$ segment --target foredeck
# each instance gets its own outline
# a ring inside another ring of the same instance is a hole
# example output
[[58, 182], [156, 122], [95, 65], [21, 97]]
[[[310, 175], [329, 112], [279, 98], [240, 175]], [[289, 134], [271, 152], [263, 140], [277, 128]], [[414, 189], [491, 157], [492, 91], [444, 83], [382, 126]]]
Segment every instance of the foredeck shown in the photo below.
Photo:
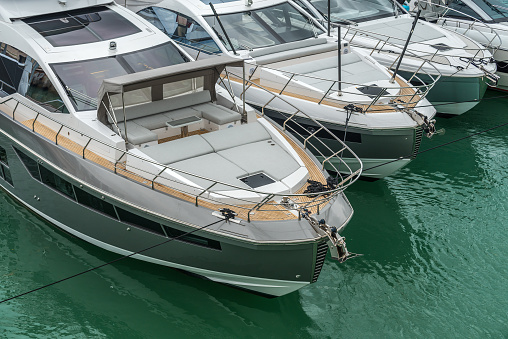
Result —
[[[271, 201], [263, 205], [261, 209], [256, 209], [256, 204], [231, 205], [215, 203], [206, 199], [189, 195], [157, 182], [154, 182], [130, 171], [125, 168], [125, 164], [121, 163], [116, 164], [89, 150], [79, 144], [42, 123], [33, 119], [20, 122], [29, 129], [64, 148], [101, 166], [107, 169], [141, 184], [147, 186], [147, 189], [154, 189], [179, 199], [187, 201], [209, 209], [213, 211], [217, 211], [222, 208], [229, 208], [234, 210], [238, 214], [238, 218], [246, 220], [286, 220], [297, 219], [299, 216], [285, 208], [277, 202]], [[288, 142], [301, 158], [309, 172], [309, 179], [326, 184], [325, 177], [320, 169], [304, 150], [299, 147], [294, 141], [287, 137], [285, 138]], [[314, 198], [308, 196], [303, 196], [293, 197], [293, 202], [302, 206], [312, 201]], [[329, 202], [326, 200], [319, 204], [315, 202], [307, 208], [313, 213], [315, 213]], [[306, 183], [295, 194], [302, 194], [310, 184]], [[166, 142], [177, 139], [179, 137], [174, 137], [160, 140], [160, 142]], [[194, 134], [206, 133], [206, 131], [195, 131]]]
[[[330, 106], [335, 108], [344, 109], [344, 106], [352, 103], [361, 108], [364, 113], [391, 113], [399, 111], [394, 106], [390, 105], [373, 103], [372, 105], [362, 104], [357, 104], [354, 102], [318, 98], [295, 93], [282, 88], [278, 89], [266, 86], [261, 84], [261, 78], [249, 80], [254, 84], [265, 89], [277, 95], [283, 95], [316, 103], [316, 104]], [[411, 86], [403, 80], [397, 77], [396, 80], [397, 84], [401, 87], [397, 95], [397, 101], [393, 104], [402, 105], [409, 108], [414, 108], [421, 98]], [[242, 82], [241, 78], [230, 75], [230, 81]]]

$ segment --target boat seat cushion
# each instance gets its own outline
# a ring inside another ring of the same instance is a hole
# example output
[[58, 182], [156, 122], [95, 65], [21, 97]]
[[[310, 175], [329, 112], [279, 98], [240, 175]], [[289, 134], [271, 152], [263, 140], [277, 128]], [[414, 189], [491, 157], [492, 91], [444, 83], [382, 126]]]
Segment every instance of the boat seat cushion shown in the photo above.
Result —
[[199, 135], [194, 135], [182, 139], [178, 139], [173, 141], [160, 144], [145, 148], [142, 149], [144, 153], [159, 163], [166, 165], [187, 159], [201, 156], [202, 155], [214, 152], [213, 148]]
[[[144, 127], [139, 125], [131, 121], [127, 121], [127, 140], [133, 144], [137, 145], [153, 141], [157, 141], [159, 137], [155, 133]], [[120, 128], [122, 136], [125, 138], [125, 126], [123, 122], [118, 124], [119, 129]]]
[[[177, 96], [162, 100], [154, 101], [148, 103], [126, 107], [125, 113], [127, 121], [150, 116], [156, 114], [163, 113], [211, 101], [210, 91], [206, 90]], [[118, 122], [124, 121], [123, 110], [120, 108], [115, 109], [115, 114]], [[108, 115], [109, 122], [112, 123], [111, 119]]]
[[[314, 75], [310, 73], [312, 73], [333, 68], [337, 68], [338, 64], [338, 60], [337, 56], [333, 56], [307, 62], [299, 63], [283, 67], [280, 69], [293, 73]], [[358, 54], [354, 53], [349, 53], [341, 55], [341, 63], [342, 67], [355, 64], [363, 61]]]
[[300, 166], [283, 148], [271, 140], [266, 140], [230, 148], [217, 153], [241, 168], [250, 175], [263, 172], [270, 176], [273, 179], [280, 181], [298, 170]]
[[324, 44], [320, 45], [311, 46], [293, 50], [284, 51], [276, 53], [255, 58], [255, 63], [261, 65], [265, 65], [291, 59], [299, 58], [311, 55], [328, 52], [337, 49], [337, 46], [333, 44]]
[[271, 137], [267, 130], [258, 122], [256, 122], [230, 128], [215, 132], [201, 135], [203, 139], [207, 141], [216, 153], [217, 152], [230, 148], [246, 144], [270, 139]]
[[276, 53], [299, 49], [318, 45], [327, 44], [327, 38], [319, 38], [317, 39], [309, 39], [301, 40], [293, 42], [281, 44], [260, 49], [258, 49], [249, 53], [250, 57], [257, 58], [263, 56], [270, 55]]
[[[237, 178], [244, 177], [248, 175], [243, 169], [216, 153], [211, 153], [170, 164], [169, 166], [177, 169], [208, 178], [244, 188], [250, 188]], [[180, 173], [179, 174], [200, 186], [206, 188], [213, 184], [213, 182], [208, 180], [197, 178], [193, 176]], [[210, 191], [214, 191], [233, 190], [234, 188], [226, 185], [216, 184]]]
[[205, 103], [192, 107], [197, 110], [198, 110], [202, 113], [202, 117], [206, 119], [219, 125], [225, 124], [240, 120], [241, 116], [240, 114], [222, 106], [220, 106], [210, 103]]

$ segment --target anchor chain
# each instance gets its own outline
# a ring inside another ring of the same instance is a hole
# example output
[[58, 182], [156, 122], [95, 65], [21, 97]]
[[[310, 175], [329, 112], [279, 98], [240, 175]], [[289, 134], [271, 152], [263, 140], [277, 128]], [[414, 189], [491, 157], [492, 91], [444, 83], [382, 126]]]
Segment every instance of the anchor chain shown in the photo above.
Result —
[[362, 255], [350, 252], [349, 252], [346, 245], [345, 238], [339, 235], [336, 227], [327, 225], [324, 219], [318, 220], [310, 215], [310, 211], [307, 209], [303, 209], [301, 214], [303, 218], [307, 220], [316, 231], [320, 234], [325, 234], [328, 238], [327, 244], [330, 250], [331, 256], [335, 259], [342, 263], [349, 259], [355, 257]]

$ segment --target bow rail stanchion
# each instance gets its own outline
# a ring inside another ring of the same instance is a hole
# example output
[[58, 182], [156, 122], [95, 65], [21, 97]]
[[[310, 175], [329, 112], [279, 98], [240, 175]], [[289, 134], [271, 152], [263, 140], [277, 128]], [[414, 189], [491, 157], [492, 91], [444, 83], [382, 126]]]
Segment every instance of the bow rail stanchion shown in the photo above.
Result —
[[410, 41], [415, 28], [421, 13], [421, 8], [416, 14], [416, 15], [413, 22], [412, 27], [410, 31], [407, 39], [398, 61], [396, 68], [390, 81], [392, 83], [394, 83], [396, 78], [397, 73], [405, 53], [408, 45]]

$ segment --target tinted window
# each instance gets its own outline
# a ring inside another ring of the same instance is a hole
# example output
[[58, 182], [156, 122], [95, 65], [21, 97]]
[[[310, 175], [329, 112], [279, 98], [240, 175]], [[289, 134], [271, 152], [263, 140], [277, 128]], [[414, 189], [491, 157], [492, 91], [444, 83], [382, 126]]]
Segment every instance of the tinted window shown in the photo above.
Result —
[[2, 43], [0, 46], [0, 72], [1, 90], [9, 94], [15, 93], [18, 89], [19, 84], [23, 74], [27, 61], [30, 62], [30, 60], [27, 60], [27, 55], [21, 51], [9, 45]]
[[122, 221], [156, 233], [162, 235], [164, 235], [163, 231], [160, 224], [130, 212], [117, 207], [117, 211], [120, 219]]
[[174, 40], [195, 48], [203, 50], [210, 53], [220, 53], [221, 51], [217, 45], [203, 27], [189, 17], [164, 8], [156, 7], [149, 7], [137, 13], [141, 16], [146, 19]]
[[39, 171], [37, 162], [22, 152], [16, 149], [15, 150], [16, 152], [23, 163], [27, 169], [31, 176], [40, 181], [41, 181], [41, 179]]
[[50, 43], [56, 47], [90, 43], [95, 42], [108, 40], [134, 34], [140, 32], [138, 28], [125, 18], [114, 11], [103, 6], [63, 12], [24, 19], [23, 21], [29, 25], [44, 37]]
[[4, 148], [2, 147], [0, 147], [0, 161], [7, 165], [8, 165], [8, 162], [6, 152]]
[[221, 250], [220, 242], [193, 234], [185, 234], [187, 233], [164, 225], [165, 230], [169, 237], [180, 237], [176, 240], [178, 240], [190, 243], [197, 245], [215, 249]]
[[475, 18], [479, 20], [483, 19], [474, 11], [468, 6], [460, 0], [453, 0], [448, 3], [448, 7], [452, 9], [447, 12], [446, 16], [456, 18], [464, 19], [468, 20], [472, 20], [471, 16], [472, 17]]
[[93, 209], [103, 213], [115, 219], [117, 219], [114, 206], [111, 204], [101, 199], [90, 194], [75, 186], [74, 188], [78, 202]]
[[4, 165], [2, 165], [3, 172], [4, 178], [12, 187], [13, 185], [13, 183], [11, 175], [10, 169]]
[[40, 173], [41, 177], [43, 183], [53, 188], [62, 193], [68, 197], [74, 200], [74, 193], [71, 184], [64, 179], [58, 176], [43, 166], [39, 166]]
[[[161, 45], [132, 53], [112, 57], [57, 64], [52, 64], [53, 69], [61, 81], [63, 86], [70, 89], [69, 95], [78, 111], [83, 110], [96, 110], [96, 105], [92, 103], [81, 95], [82, 94], [89, 98], [96, 98], [98, 90], [103, 80], [131, 73], [177, 64], [189, 61], [186, 57], [184, 57], [172, 43], [166, 43]], [[78, 91], [80, 95], [72, 95]]]
[[65, 113], [69, 113], [66, 107], [53, 84], [42, 68], [36, 67], [30, 76], [31, 80], [25, 95], [28, 98], [42, 106], [51, 112]]

